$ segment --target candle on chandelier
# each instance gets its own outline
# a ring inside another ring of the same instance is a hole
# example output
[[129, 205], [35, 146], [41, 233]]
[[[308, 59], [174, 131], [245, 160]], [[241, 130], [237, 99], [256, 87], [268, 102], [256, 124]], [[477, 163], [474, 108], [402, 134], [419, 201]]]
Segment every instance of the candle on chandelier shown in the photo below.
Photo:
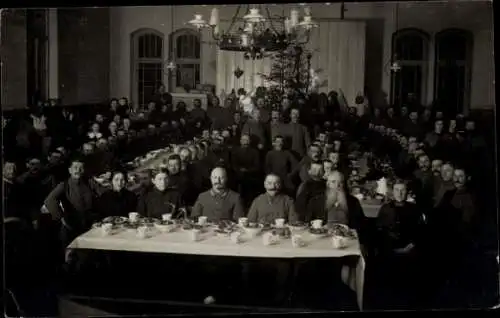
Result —
[[299, 22], [299, 14], [298, 10], [294, 9], [291, 10], [290, 23], [290, 25], [293, 29]]
[[291, 26], [290, 24], [291, 22], [289, 18], [286, 18], [284, 22], [285, 30], [287, 34], [290, 34], [291, 32]]
[[212, 26], [217, 26], [219, 23], [219, 13], [217, 8], [213, 8], [211, 12], [210, 23], [208, 23]]

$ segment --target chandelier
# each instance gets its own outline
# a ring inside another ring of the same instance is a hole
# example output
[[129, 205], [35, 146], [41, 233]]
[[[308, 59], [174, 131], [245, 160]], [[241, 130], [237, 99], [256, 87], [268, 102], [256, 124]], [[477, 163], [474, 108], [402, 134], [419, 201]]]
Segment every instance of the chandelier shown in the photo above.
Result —
[[[245, 59], [263, 59], [265, 52], [273, 52], [285, 50], [289, 46], [296, 46], [305, 44], [309, 42], [311, 30], [319, 26], [313, 21], [310, 8], [304, 6], [304, 15], [302, 21], [299, 21], [299, 9], [291, 9], [289, 17], [284, 15], [271, 15], [267, 6], [265, 9], [266, 17], [261, 14], [262, 8], [262, 4], [251, 8], [247, 5], [246, 15], [239, 17], [239, 15], [242, 5], [238, 5], [235, 13], [227, 30], [220, 30], [219, 10], [216, 8], [212, 8], [210, 19], [208, 23], [203, 19], [202, 14], [195, 14], [194, 19], [187, 23], [195, 27], [200, 31], [203, 29], [210, 29], [213, 38], [220, 50], [244, 52]], [[236, 23], [238, 26], [234, 29]]]

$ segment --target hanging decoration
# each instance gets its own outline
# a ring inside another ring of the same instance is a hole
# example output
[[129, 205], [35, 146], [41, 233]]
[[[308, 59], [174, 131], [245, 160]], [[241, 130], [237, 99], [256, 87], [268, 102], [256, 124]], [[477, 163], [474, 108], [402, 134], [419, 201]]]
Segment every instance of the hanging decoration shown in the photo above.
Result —
[[239, 66], [234, 72], [235, 77], [239, 79], [244, 73], [244, 72]]

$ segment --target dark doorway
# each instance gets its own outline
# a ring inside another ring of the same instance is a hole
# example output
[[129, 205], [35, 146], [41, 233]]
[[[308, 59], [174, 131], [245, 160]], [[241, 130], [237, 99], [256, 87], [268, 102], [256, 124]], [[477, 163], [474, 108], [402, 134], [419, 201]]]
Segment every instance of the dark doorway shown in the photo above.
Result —
[[47, 99], [47, 67], [46, 58], [48, 41], [47, 30], [46, 10], [42, 9], [28, 9], [27, 12], [26, 26], [27, 32], [27, 100], [30, 106], [36, 105], [38, 101], [43, 101]]

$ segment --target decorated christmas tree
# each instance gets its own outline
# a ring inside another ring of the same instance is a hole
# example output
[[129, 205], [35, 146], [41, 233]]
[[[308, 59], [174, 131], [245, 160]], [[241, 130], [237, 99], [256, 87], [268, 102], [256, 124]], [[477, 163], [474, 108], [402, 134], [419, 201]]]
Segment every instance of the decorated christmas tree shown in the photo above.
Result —
[[305, 94], [307, 93], [310, 80], [310, 59], [312, 54], [304, 49], [303, 46], [290, 46], [286, 49], [275, 53], [271, 56], [272, 62], [271, 70], [269, 74], [260, 74], [268, 84], [268, 90], [270, 94], [270, 98], [273, 105], [277, 103], [279, 104], [282, 96], [288, 92], [292, 91], [296, 94]]

